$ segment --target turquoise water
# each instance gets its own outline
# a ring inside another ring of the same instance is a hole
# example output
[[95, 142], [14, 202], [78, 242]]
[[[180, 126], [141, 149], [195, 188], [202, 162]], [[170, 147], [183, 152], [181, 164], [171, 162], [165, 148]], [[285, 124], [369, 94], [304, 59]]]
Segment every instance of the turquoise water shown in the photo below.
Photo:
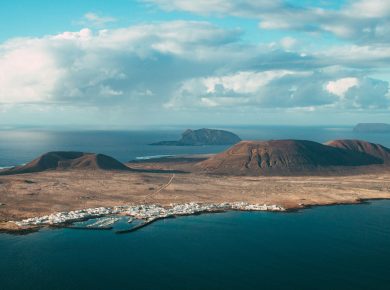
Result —
[[25, 236], [0, 235], [0, 289], [7, 289], [389, 289], [390, 277], [390, 201], [375, 201], [371, 204], [318, 207], [295, 213], [265, 213], [233, 212], [184, 217], [159, 221], [139, 231], [125, 235], [117, 235], [109, 231], [88, 231], [64, 229], [58, 230], [46, 230]]

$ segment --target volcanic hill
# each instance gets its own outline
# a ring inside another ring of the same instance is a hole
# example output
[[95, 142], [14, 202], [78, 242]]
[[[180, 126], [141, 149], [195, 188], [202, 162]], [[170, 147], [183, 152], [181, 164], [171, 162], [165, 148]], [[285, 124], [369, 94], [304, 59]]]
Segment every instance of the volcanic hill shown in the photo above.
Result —
[[231, 132], [223, 130], [210, 129], [202, 128], [204, 129], [193, 130], [189, 129], [184, 132], [181, 139], [177, 141], [162, 141], [155, 143], [150, 144], [153, 145], [158, 145], [181, 146], [190, 146], [213, 145], [232, 145], [237, 143], [242, 140], [235, 134]]
[[0, 171], [0, 175], [4, 175], [39, 172], [50, 170], [65, 170], [69, 169], [90, 170], [130, 170], [128, 167], [111, 157], [103, 154], [99, 154], [78, 152], [62, 152], [50, 152], [43, 155], [25, 165], [14, 167], [6, 170]]
[[379, 144], [376, 144], [365, 141], [359, 140], [334, 140], [326, 143], [326, 145], [332, 146], [333, 147], [345, 149], [357, 152], [362, 152], [373, 156], [383, 161], [383, 163], [390, 163], [390, 149]]
[[343, 168], [379, 164], [383, 164], [383, 160], [374, 156], [363, 152], [330, 146], [311, 141], [301, 140], [273, 140], [269, 141], [243, 141], [224, 152], [216, 155], [195, 165], [204, 172], [220, 174], [237, 175], [272, 175], [307, 174], [319, 172], [326, 172]]

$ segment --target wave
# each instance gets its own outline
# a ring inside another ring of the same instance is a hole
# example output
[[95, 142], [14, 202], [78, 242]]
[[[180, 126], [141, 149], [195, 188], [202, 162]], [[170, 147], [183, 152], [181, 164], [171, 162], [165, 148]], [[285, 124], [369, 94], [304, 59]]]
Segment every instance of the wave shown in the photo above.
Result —
[[144, 156], [136, 157], [136, 160], [144, 160], [155, 159], [167, 157], [172, 157], [175, 155], [152, 155], [150, 156]]
[[352, 130], [351, 127], [327, 127], [329, 128], [324, 128], [324, 130], [329, 131], [334, 131], [339, 132], [337, 131], [344, 132], [348, 132]]
[[0, 166], [0, 170], [9, 169], [15, 167], [13, 166]]
[[0, 170], [9, 169], [19, 166], [23, 166], [27, 164], [28, 163], [23, 163], [18, 165], [4, 166], [0, 166]]

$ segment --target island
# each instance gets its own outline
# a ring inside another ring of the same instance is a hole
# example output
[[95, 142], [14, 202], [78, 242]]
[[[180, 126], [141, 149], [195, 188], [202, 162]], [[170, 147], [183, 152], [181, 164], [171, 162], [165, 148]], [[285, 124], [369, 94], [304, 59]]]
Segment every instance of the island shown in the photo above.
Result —
[[384, 123], [359, 123], [354, 127], [353, 131], [357, 133], [390, 133], [390, 124]]
[[101, 218], [87, 227], [94, 229], [106, 229], [120, 217], [127, 217], [130, 221], [135, 219], [144, 221], [136, 229], [163, 218], [185, 215], [236, 210], [286, 212], [319, 205], [358, 203], [371, 199], [390, 199], [390, 149], [381, 145], [359, 140], [333, 140], [323, 144], [307, 140], [269, 140], [265, 141], [242, 141], [223, 152], [212, 155], [183, 155], [123, 163], [107, 155], [78, 152], [49, 152], [24, 165], [0, 171], [0, 231], [22, 233], [46, 227], [64, 227], [78, 221]]
[[204, 129], [193, 130], [189, 129], [184, 132], [181, 139], [177, 141], [162, 141], [150, 144], [152, 145], [177, 146], [191, 146], [214, 145], [232, 145], [237, 143], [241, 141], [240, 137], [233, 133], [228, 131], [222, 130], [210, 129], [202, 128]]

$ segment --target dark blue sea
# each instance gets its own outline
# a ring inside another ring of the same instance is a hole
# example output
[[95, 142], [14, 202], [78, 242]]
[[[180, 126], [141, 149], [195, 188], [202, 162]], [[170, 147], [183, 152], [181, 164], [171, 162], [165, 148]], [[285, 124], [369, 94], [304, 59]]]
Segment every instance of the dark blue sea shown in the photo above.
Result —
[[[48, 151], [58, 151], [63, 150], [102, 153], [112, 156], [123, 162], [140, 157], [167, 155], [215, 153], [225, 150], [228, 146], [149, 146], [154, 142], [179, 139], [186, 127], [166, 130], [120, 131], [59, 131], [31, 129], [27, 130], [20, 129], [0, 130], [0, 167], [12, 166], [25, 163]], [[324, 142], [334, 139], [361, 139], [378, 143], [390, 147], [390, 134], [360, 134], [352, 132], [352, 127], [327, 127], [265, 126], [259, 127], [254, 126], [250, 127], [235, 127], [221, 128], [230, 130], [239, 135], [242, 139], [255, 140], [282, 139], [306, 139], [320, 142]]]
[[[89, 231], [65, 229], [46, 230], [23, 236], [0, 234], [0, 289], [211, 289], [390, 289], [390, 201], [374, 201], [367, 204], [323, 207], [317, 207], [293, 213], [233, 212], [184, 217], [159, 221], [136, 232], [125, 235], [116, 235], [110, 231]], [[47, 151], [58, 150], [74, 150], [104, 153], [123, 161], [150, 156], [218, 152], [224, 150], [224, 146], [181, 147], [149, 146], [152, 142], [178, 139], [183, 128], [166, 130], [128, 131], [82, 131], [0, 130], [0, 166], [10, 166], [24, 163]], [[390, 147], [390, 134], [354, 134], [349, 127], [235, 127], [230, 129], [245, 139], [308, 139], [322, 142], [339, 138], [356, 138], [376, 142]]]

